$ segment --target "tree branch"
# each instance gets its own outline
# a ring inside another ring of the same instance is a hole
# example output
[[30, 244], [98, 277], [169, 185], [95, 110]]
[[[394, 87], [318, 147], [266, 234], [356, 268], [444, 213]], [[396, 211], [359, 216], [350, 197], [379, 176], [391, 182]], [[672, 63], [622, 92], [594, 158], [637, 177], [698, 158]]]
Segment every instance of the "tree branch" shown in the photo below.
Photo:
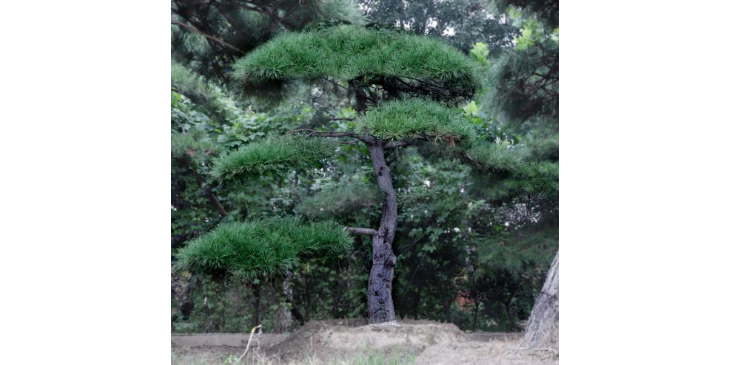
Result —
[[406, 141], [392, 141], [394, 142], [390, 142], [384, 145], [384, 149], [395, 149], [395, 148], [408, 146], [410, 143]]
[[220, 39], [207, 34], [190, 25], [181, 22], [171, 18], [171, 23], [182, 27], [186, 29], [200, 34], [217, 43], [222, 46], [232, 49], [242, 54], [246, 53], [238, 48]]
[[190, 169], [193, 173], [199, 186], [203, 191], [211, 204], [213, 204], [216, 209], [223, 218], [227, 215], [227, 212], [217, 198], [213, 193], [211, 189], [205, 187], [203, 178], [197, 171], [190, 167]]
[[186, 156], [185, 160], [187, 163], [187, 167], [194, 176], [199, 187], [203, 192], [206, 196], [209, 201], [216, 209], [221, 216], [221, 217], [225, 217], [227, 214], [227, 212], [210, 188], [206, 186], [203, 178], [194, 166], [194, 163], [190, 156]]
[[355, 234], [360, 234], [374, 236], [374, 235], [378, 235], [378, 231], [368, 228], [363, 228], [347, 227], [347, 226], [343, 228], [345, 230]]
[[371, 136], [362, 136], [357, 134], [353, 132], [346, 132], [324, 131], [319, 131], [311, 129], [294, 129], [286, 134], [304, 132], [309, 136], [330, 137], [349, 137], [354, 138], [363, 142], [367, 144], [372, 143], [374, 140]]

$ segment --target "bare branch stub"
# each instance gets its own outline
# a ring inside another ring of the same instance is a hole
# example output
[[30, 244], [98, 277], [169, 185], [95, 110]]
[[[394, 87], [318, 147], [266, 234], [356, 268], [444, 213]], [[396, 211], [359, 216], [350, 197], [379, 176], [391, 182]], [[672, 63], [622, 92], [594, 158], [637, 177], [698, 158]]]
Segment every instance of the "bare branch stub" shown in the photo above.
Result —
[[356, 234], [360, 234], [373, 236], [378, 235], [378, 231], [368, 228], [367, 228], [346, 227], [344, 229], [352, 233]]

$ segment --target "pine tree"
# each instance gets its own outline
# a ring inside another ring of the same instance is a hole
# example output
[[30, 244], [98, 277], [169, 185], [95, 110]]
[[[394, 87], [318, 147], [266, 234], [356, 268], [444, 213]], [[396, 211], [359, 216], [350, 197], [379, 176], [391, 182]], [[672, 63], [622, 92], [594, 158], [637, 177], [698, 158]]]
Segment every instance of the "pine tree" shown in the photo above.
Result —
[[[457, 50], [435, 39], [398, 32], [342, 25], [333, 27], [280, 35], [234, 63], [234, 77], [246, 85], [257, 82], [326, 79], [348, 90], [358, 114], [350, 128], [339, 130], [305, 129], [292, 130], [285, 136], [247, 145], [216, 160], [211, 174], [222, 181], [250, 176], [284, 168], [301, 168], [334, 155], [340, 145], [362, 144], [367, 150], [381, 197], [379, 227], [338, 227], [334, 223], [281, 220], [225, 224], [192, 242], [180, 252], [178, 268], [224, 272], [249, 278], [283, 274], [299, 262], [315, 255], [343, 252], [348, 247], [352, 234], [368, 235], [372, 241], [372, 263], [368, 285], [368, 316], [371, 324], [396, 320], [391, 290], [396, 262], [393, 246], [398, 220], [398, 204], [387, 156], [397, 149], [413, 146], [431, 145], [441, 152], [456, 154], [483, 171], [512, 177], [508, 189], [557, 192], [557, 167], [547, 162], [525, 162], [515, 148], [501, 144], [480, 144], [473, 125], [463, 118], [462, 111], [455, 107], [473, 97], [481, 78], [478, 64]], [[322, 237], [312, 234], [318, 230]]]
[[[243, 82], [327, 78], [335, 82], [345, 82], [355, 101], [355, 105], [360, 114], [350, 131], [295, 130], [287, 137], [248, 145], [219, 159], [212, 172], [217, 178], [226, 179], [314, 161], [334, 152], [331, 139], [337, 138], [348, 143], [362, 143], [367, 147], [379, 190], [382, 196], [380, 225], [376, 229], [345, 227], [347, 233], [371, 236], [373, 244], [372, 268], [368, 285], [368, 309], [370, 322], [377, 323], [396, 320], [391, 291], [396, 261], [392, 246], [397, 224], [397, 203], [390, 170], [386, 160], [386, 153], [420, 142], [434, 143], [446, 149], [469, 148], [474, 140], [474, 130], [460, 118], [460, 110], [450, 107], [471, 97], [478, 85], [476, 65], [460, 52], [436, 40], [395, 32], [344, 26], [281, 35], [235, 63], [235, 76]], [[315, 241], [299, 242], [302, 251], [290, 250], [286, 256], [271, 255], [271, 266], [248, 262], [244, 265], [236, 260], [225, 260], [220, 257], [230, 254], [227, 247], [236, 245], [231, 236], [218, 234], [224, 225], [188, 245], [181, 254], [181, 266], [228, 270], [243, 275], [280, 272], [295, 262], [300, 252], [314, 252], [304, 248]], [[205, 249], [200, 247], [220, 247], [222, 252]], [[243, 230], [232, 230], [244, 235], [254, 233]], [[271, 251], [280, 250], [272, 244]]]

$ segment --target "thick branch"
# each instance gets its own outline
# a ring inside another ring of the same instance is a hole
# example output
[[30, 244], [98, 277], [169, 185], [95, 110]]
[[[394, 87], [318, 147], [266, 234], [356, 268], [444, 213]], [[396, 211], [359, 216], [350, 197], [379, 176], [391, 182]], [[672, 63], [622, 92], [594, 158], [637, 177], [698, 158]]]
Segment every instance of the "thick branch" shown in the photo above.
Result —
[[368, 228], [367, 228], [346, 227], [344, 229], [352, 233], [356, 234], [360, 234], [373, 236], [378, 234], [378, 231]]
[[394, 142], [390, 142], [384, 145], [384, 149], [395, 149], [395, 148], [408, 146], [410, 143], [406, 141], [392, 141]]
[[[402, 93], [419, 96], [426, 96], [434, 100], [451, 102], [462, 99], [469, 98], [473, 95], [473, 89], [455, 86], [443, 85], [416, 78], [399, 76], [400, 77], [382, 77], [371, 80], [372, 84], [382, 86], [383, 90], [392, 98], [397, 97]], [[406, 81], [411, 80], [412, 82]]]
[[373, 143], [375, 139], [370, 136], [365, 135], [365, 136], [357, 134], [353, 132], [346, 132], [324, 131], [319, 131], [311, 129], [297, 129], [289, 132], [290, 133], [306, 133], [307, 136], [330, 137], [351, 137], [366, 143], [367, 144]]
[[207, 34], [190, 25], [181, 22], [171, 18], [171, 23], [182, 27], [190, 31], [196, 32], [217, 43], [222, 46], [232, 49], [242, 54], [246, 53], [238, 48], [220, 39]]

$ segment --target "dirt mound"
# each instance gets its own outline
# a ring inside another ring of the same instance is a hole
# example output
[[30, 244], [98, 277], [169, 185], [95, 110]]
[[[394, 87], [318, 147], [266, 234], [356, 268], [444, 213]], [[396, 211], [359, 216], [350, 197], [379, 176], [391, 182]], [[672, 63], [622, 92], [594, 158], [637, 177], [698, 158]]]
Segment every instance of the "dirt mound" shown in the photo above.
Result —
[[329, 358], [343, 354], [361, 350], [378, 350], [386, 353], [395, 349], [418, 353], [430, 346], [435, 344], [448, 345], [455, 345], [460, 342], [470, 341], [468, 337], [453, 324], [425, 321], [417, 321], [409, 320], [398, 322], [396, 326], [392, 324], [376, 325], [367, 325], [365, 320], [352, 320], [342, 321], [317, 321], [308, 323], [292, 334], [285, 340], [269, 349], [266, 354], [276, 355], [282, 359], [299, 358], [314, 356], [321, 358]]
[[465, 365], [553, 365], [560, 362], [557, 354], [547, 352], [545, 353], [528, 352], [516, 349], [520, 341], [515, 339], [508, 341], [472, 342], [433, 345], [427, 348], [418, 356], [412, 365], [450, 365], [454, 364]]

